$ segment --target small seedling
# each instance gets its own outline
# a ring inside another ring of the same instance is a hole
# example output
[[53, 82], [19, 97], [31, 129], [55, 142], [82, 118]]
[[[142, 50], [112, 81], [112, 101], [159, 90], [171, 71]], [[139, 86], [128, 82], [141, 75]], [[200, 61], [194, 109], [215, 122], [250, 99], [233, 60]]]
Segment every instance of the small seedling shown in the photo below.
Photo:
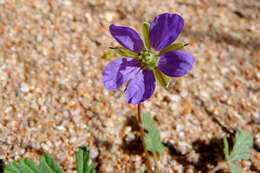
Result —
[[236, 132], [234, 144], [231, 154], [229, 151], [229, 147], [226, 136], [224, 139], [224, 151], [226, 164], [227, 164], [231, 172], [232, 173], [241, 173], [241, 169], [237, 166], [234, 163], [235, 160], [244, 159], [249, 159], [250, 157], [250, 149], [253, 145], [253, 139], [249, 132], [245, 131]]
[[[19, 162], [14, 162], [10, 164], [4, 169], [4, 173], [64, 173], [64, 171], [60, 168], [59, 164], [55, 162], [54, 158], [48, 155], [42, 155], [40, 158], [40, 163], [39, 165], [27, 158], [24, 159]], [[89, 153], [89, 152], [86, 147], [80, 147], [79, 151], [76, 154], [76, 161], [78, 173], [95, 173], [95, 170], [96, 164], [90, 164]]]
[[79, 173], [95, 173], [95, 170], [94, 170], [96, 166], [96, 164], [90, 164], [89, 161], [90, 163], [90, 158], [88, 149], [85, 147], [80, 147], [79, 151], [76, 154], [76, 161], [78, 172]]
[[144, 113], [142, 116], [144, 124], [144, 129], [148, 132], [146, 133], [145, 134], [145, 143], [148, 150], [155, 153], [163, 154], [164, 152], [164, 146], [161, 141], [160, 138], [160, 132], [157, 128], [155, 122], [151, 116], [147, 113]]
[[32, 161], [28, 158], [26, 158], [22, 160], [19, 162], [14, 162], [9, 165], [4, 169], [4, 173], [64, 173], [64, 172], [51, 156], [47, 155], [42, 155], [40, 158], [40, 165], [37, 164]]

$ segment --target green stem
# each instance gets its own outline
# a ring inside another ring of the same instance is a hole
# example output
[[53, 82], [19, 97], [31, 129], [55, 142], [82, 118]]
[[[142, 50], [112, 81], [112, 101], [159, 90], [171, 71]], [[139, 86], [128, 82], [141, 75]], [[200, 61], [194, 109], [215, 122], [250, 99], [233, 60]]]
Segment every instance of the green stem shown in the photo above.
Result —
[[142, 144], [145, 154], [145, 163], [147, 171], [147, 173], [152, 173], [152, 168], [150, 160], [149, 154], [146, 148], [146, 146], [144, 140], [144, 131], [143, 120], [141, 116], [141, 104], [138, 104], [138, 121], [141, 134], [141, 138]]

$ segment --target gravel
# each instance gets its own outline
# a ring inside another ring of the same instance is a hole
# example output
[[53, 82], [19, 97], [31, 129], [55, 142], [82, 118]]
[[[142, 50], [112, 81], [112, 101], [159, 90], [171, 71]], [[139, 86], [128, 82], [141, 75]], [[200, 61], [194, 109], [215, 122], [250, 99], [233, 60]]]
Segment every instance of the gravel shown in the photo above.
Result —
[[[142, 23], [145, 17], [149, 22], [158, 14], [165, 12], [181, 14], [185, 20], [184, 30], [176, 42], [191, 43], [184, 49], [193, 54], [197, 60], [191, 73], [185, 77], [172, 79], [169, 91], [158, 86], [151, 99], [143, 104], [143, 112], [149, 112], [154, 117], [161, 132], [161, 137], [164, 142], [169, 142], [180, 154], [175, 153], [168, 147], [167, 151], [160, 159], [160, 167], [165, 173], [182, 172], [202, 172], [215, 166], [224, 158], [211, 151], [221, 146], [221, 138], [226, 135], [221, 126], [215, 122], [214, 118], [229, 129], [243, 129], [249, 131], [254, 137], [256, 144], [260, 145], [260, 22], [260, 3], [256, 0], [238, 0], [224, 1], [220, 0], [196, 1], [167, 0], [163, 1], [150, 0], [140, 1], [136, 0], [126, 1], [98, 0], [94, 1], [80, 0], [41, 0], [28, 1], [10, 0], [0, 0], [0, 157], [7, 164], [25, 157], [37, 161], [42, 153], [52, 154], [67, 173], [76, 173], [75, 154], [79, 146], [89, 146], [92, 161], [98, 163], [97, 172], [107, 173], [118, 172], [127, 173], [138, 172], [145, 169], [143, 152], [141, 148], [140, 138], [135, 118], [137, 111], [136, 105], [127, 105], [122, 89], [114, 91], [105, 90], [101, 79], [104, 68], [109, 61], [103, 58], [109, 47], [118, 45], [109, 33], [108, 26], [113, 23], [134, 28], [140, 33]], [[250, 160], [237, 162], [244, 172], [260, 172], [260, 153], [252, 148]]]

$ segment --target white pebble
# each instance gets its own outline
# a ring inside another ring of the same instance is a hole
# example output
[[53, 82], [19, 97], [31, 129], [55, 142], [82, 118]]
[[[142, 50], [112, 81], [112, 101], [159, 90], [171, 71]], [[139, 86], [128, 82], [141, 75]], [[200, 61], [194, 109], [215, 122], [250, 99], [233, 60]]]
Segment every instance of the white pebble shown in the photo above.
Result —
[[90, 150], [90, 157], [91, 159], [95, 159], [98, 155], [99, 154], [97, 148], [96, 147], [92, 147], [88, 150]]
[[21, 91], [26, 93], [27, 92], [29, 91], [29, 87], [28, 84], [27, 84], [24, 82], [23, 81], [20, 85], [20, 89]]

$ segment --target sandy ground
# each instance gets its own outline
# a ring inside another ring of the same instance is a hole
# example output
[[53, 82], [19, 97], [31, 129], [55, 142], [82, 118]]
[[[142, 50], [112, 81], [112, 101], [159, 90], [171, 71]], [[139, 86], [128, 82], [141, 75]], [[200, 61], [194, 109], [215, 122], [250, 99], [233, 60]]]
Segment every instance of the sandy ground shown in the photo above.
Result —
[[[67, 173], [76, 172], [74, 154], [80, 146], [87, 145], [90, 150], [92, 160], [98, 164], [96, 172], [107, 173], [137, 173], [145, 168], [143, 154], [136, 122], [137, 105], [127, 105], [123, 90], [109, 91], [105, 90], [101, 79], [104, 67], [110, 62], [103, 58], [109, 47], [119, 45], [109, 33], [108, 26], [113, 23], [134, 28], [140, 33], [144, 17], [150, 22], [157, 15], [164, 12], [181, 14], [185, 20], [184, 30], [176, 42], [191, 43], [185, 50], [193, 54], [197, 60], [191, 73], [185, 77], [172, 79], [169, 91], [165, 90], [158, 85], [155, 93], [143, 106], [143, 111], [151, 113], [161, 131], [161, 140], [168, 144], [167, 151], [160, 159], [160, 166], [163, 172], [167, 173], [180, 172], [206, 172], [223, 159], [221, 138], [227, 134], [225, 128], [229, 131], [243, 129], [249, 131], [254, 137], [255, 144], [260, 144], [260, 1], [256, 0], [216, 0], [160, 1], [156, 0], [144, 1], [134, 0], [130, 1], [86, 0], [0, 0], [0, 156], [6, 164], [27, 157], [37, 161], [42, 153], [47, 153], [53, 155]], [[250, 160], [237, 162], [244, 172], [260, 172], [260, 153], [252, 148]]]

